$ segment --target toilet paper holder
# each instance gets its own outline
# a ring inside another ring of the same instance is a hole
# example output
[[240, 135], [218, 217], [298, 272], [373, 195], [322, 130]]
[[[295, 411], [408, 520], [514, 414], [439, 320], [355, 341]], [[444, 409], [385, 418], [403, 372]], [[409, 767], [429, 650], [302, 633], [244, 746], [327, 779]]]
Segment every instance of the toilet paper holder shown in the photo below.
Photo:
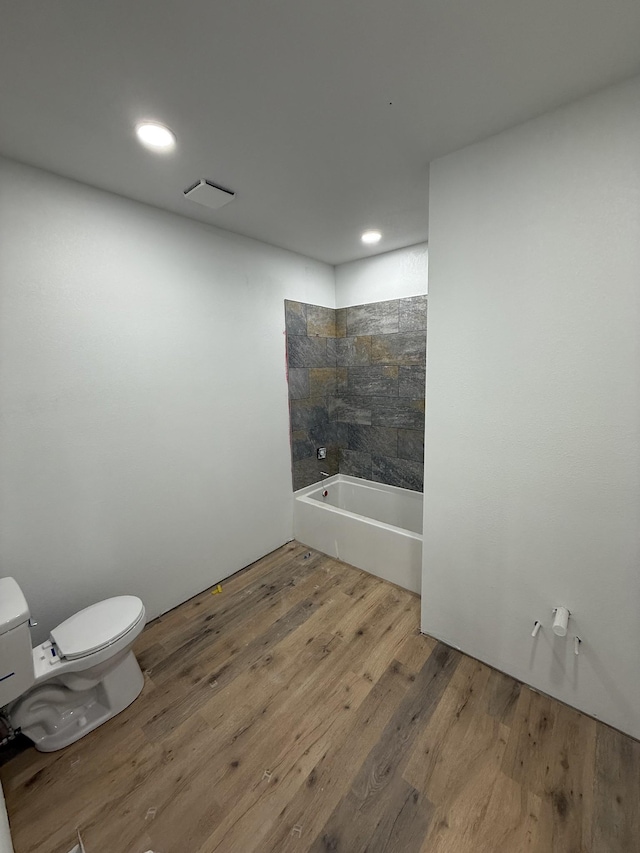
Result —
[[[565, 637], [567, 633], [568, 623], [571, 613], [568, 608], [562, 607], [556, 607], [551, 611], [554, 617], [552, 627], [554, 633], [558, 636]], [[579, 648], [582, 642], [582, 638], [575, 634], [574, 641], [574, 654], [579, 656]], [[534, 639], [542, 627], [541, 621], [536, 619], [531, 634]]]
[[558, 636], [563, 637], [567, 635], [568, 622], [571, 614], [567, 607], [559, 606], [553, 609], [554, 618], [552, 626], [553, 632]]

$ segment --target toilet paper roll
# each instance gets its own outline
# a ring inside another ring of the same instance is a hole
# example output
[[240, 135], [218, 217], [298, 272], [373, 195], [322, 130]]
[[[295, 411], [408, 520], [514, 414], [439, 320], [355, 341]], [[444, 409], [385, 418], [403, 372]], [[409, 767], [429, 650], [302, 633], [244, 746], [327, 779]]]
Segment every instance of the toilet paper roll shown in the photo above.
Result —
[[564, 607], [557, 607], [555, 613], [553, 624], [553, 632], [558, 636], [564, 637], [567, 633], [567, 629], [570, 613], [568, 609]]

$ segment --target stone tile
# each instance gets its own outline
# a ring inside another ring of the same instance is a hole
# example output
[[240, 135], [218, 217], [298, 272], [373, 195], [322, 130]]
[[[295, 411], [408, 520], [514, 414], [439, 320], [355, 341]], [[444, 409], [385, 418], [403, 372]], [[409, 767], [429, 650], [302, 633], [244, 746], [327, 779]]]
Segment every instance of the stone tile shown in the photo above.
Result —
[[345, 422], [334, 422], [333, 426], [334, 426], [333, 440], [332, 442], [337, 448], [344, 449], [348, 448], [348, 424]]
[[340, 449], [336, 446], [332, 445], [327, 447], [327, 456], [325, 460], [320, 460], [318, 464], [321, 466], [320, 470], [323, 471], [331, 476], [335, 474], [339, 473], [339, 465]]
[[335, 309], [312, 305], [307, 305], [307, 319], [306, 334], [309, 336], [336, 337], [336, 332]]
[[371, 364], [424, 365], [426, 361], [426, 332], [404, 332], [402, 333], [373, 336], [371, 340]]
[[352, 424], [348, 424], [348, 450], [380, 454], [384, 456], [396, 456], [398, 445], [398, 431], [392, 428]]
[[390, 398], [378, 397], [371, 400], [371, 425], [397, 428], [424, 430], [424, 400], [411, 400], [407, 398]]
[[[292, 438], [291, 446], [292, 448], [292, 457], [294, 462], [309, 458], [315, 456], [316, 450], [315, 444], [311, 440], [306, 432], [302, 431], [297, 431]], [[295, 435], [299, 435], [303, 437], [295, 437]]]
[[[427, 298], [421, 296], [336, 310], [285, 300], [294, 488], [322, 481], [320, 470], [332, 474], [339, 470], [352, 475], [411, 488], [420, 488], [424, 425], [425, 341]], [[318, 446], [327, 446], [327, 459], [317, 461], [316, 452]]]
[[350, 395], [359, 396], [398, 396], [398, 366], [372, 366], [352, 367], [348, 369], [348, 391]]
[[419, 296], [401, 299], [399, 301], [399, 332], [412, 331], [427, 331], [427, 294]]
[[423, 463], [376, 455], [372, 455], [372, 481], [419, 491], [423, 491]]
[[292, 470], [293, 476], [293, 484], [294, 490], [298, 489], [316, 482], [321, 482], [326, 478], [322, 476], [322, 471], [330, 476], [339, 472], [339, 455], [341, 451], [336, 446], [329, 446], [327, 449], [327, 458], [323, 460], [318, 460], [315, 455], [315, 449], [313, 456], [293, 462]]
[[372, 303], [347, 308], [347, 336], [395, 333], [399, 331], [399, 319], [398, 300]]
[[352, 476], [371, 480], [372, 472], [372, 459], [371, 454], [367, 453], [347, 450], [340, 450], [340, 460], [339, 465], [340, 473]]
[[332, 431], [332, 421], [325, 422], [314, 425], [309, 429], [309, 435], [311, 439], [316, 447], [323, 446], [327, 447], [331, 443]]
[[372, 415], [370, 398], [364, 397], [341, 396], [330, 399], [329, 406], [330, 416], [338, 422], [342, 422], [364, 424], [371, 424]]
[[375, 396], [370, 399], [372, 408], [406, 409], [408, 408], [424, 414], [425, 410], [425, 399], [410, 399], [408, 398]]
[[414, 366], [400, 366], [399, 371], [399, 396], [415, 399], [425, 399], [425, 394], [426, 370], [422, 367]]
[[324, 430], [325, 435], [329, 422], [329, 413], [326, 398], [310, 398], [305, 400], [292, 400], [290, 405], [291, 427], [292, 432], [299, 430], [304, 430], [310, 433], [319, 434]]
[[307, 308], [306, 304], [289, 300], [285, 300], [285, 326], [288, 335], [307, 335]]
[[326, 440], [325, 444], [320, 446], [334, 447], [338, 449], [342, 447], [347, 448], [348, 444], [348, 424], [343, 422], [338, 422], [334, 420], [331, 420], [325, 434], [326, 436]]
[[398, 429], [397, 433], [398, 439], [397, 456], [403, 459], [422, 463], [424, 460], [424, 433], [422, 430]]
[[336, 339], [335, 343], [336, 361], [337, 366], [342, 367], [360, 366], [369, 365], [371, 361], [371, 336], [358, 336], [356, 337], [348, 337]]
[[335, 363], [327, 352], [327, 339], [322, 337], [315, 338], [310, 338], [306, 336], [299, 336], [287, 335], [288, 364], [289, 368], [321, 367], [326, 367], [333, 366]]
[[373, 425], [401, 428], [414, 429], [421, 429], [424, 425], [424, 415], [409, 409], [404, 410], [394, 409], [381, 409], [372, 413], [371, 421]]
[[309, 397], [309, 376], [308, 369], [304, 368], [289, 368], [288, 373], [289, 399], [295, 400]]
[[293, 477], [293, 487], [294, 491], [324, 479], [320, 475], [318, 466], [315, 457], [311, 457], [293, 463], [292, 469]]
[[309, 368], [308, 372], [309, 376], [309, 396], [314, 397], [333, 395], [336, 391], [336, 368], [330, 367], [328, 368]]

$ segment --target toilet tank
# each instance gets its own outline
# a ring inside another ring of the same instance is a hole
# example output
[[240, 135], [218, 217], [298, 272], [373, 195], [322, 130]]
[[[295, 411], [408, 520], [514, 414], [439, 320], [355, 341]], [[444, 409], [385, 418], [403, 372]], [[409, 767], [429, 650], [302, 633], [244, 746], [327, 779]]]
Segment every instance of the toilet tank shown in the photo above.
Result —
[[33, 665], [28, 606], [21, 589], [13, 578], [0, 578], [0, 708], [15, 700], [33, 684], [35, 679]]

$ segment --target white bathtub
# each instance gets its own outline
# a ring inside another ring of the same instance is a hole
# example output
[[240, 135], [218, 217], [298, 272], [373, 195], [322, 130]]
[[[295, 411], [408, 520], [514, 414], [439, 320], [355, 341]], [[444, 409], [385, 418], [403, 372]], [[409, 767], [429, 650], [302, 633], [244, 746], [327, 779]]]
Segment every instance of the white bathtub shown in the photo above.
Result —
[[302, 543], [417, 593], [421, 592], [422, 528], [423, 495], [417, 492], [338, 474], [321, 483], [298, 490], [294, 495], [294, 537]]

